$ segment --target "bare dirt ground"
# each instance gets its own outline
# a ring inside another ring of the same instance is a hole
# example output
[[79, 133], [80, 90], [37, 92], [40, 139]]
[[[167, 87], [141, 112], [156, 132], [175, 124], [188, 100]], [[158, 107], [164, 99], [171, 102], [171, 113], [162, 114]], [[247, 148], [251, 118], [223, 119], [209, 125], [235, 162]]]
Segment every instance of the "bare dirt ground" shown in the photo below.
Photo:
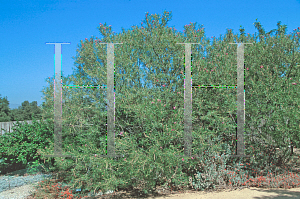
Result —
[[[281, 199], [289, 199], [294, 198], [292, 199], [300, 198], [300, 188], [284, 189], [270, 189], [256, 188], [250, 187], [252, 188], [233, 189], [229, 189], [221, 191], [196, 191], [174, 192], [170, 194], [160, 194], [160, 196], [152, 196], [147, 199], [243, 199]], [[144, 198], [142, 197], [134, 197], [123, 195], [114, 195], [110, 194], [105, 197], [100, 196], [95, 198]]]

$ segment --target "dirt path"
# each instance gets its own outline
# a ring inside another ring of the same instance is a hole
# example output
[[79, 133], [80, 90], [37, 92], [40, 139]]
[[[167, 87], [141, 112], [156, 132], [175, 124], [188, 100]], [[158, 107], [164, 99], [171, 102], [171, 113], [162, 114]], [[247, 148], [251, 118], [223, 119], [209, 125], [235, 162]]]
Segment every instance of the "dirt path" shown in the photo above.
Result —
[[[164, 194], [162, 191], [159, 195], [155, 196], [151, 196], [146, 199], [272, 199], [300, 199], [300, 187], [298, 188], [285, 189], [283, 188], [272, 189], [258, 188], [251, 187], [248, 188], [224, 189], [219, 191], [194, 191], [190, 190], [182, 192], [178, 191], [172, 193]], [[131, 199], [146, 198], [144, 197], [140, 197], [131, 195], [127, 192], [118, 192], [110, 194], [103, 196], [97, 196], [94, 198], [101, 199], [111, 198], [114, 199], [118, 199], [122, 198], [126, 199], [133, 198]]]
[[38, 182], [35, 183], [26, 185], [25, 185], [18, 187], [13, 188], [0, 193], [0, 199], [10, 199], [25, 198], [29, 196], [35, 192], [35, 190], [34, 186], [38, 185]]
[[[295, 198], [300, 198], [300, 188], [284, 189], [273, 189], [251, 188], [245, 188], [243, 189], [231, 190], [227, 190], [216, 192], [206, 192], [202, 191], [196, 192], [189, 192], [178, 194], [174, 194], [167, 196], [155, 197], [155, 198], [156, 199], [161, 199], [165, 198], [172, 199], [226, 199], [265, 199], [269, 198], [276, 199], [290, 198], [288, 199]], [[154, 199], [154, 198], [149, 198], [150, 199]]]

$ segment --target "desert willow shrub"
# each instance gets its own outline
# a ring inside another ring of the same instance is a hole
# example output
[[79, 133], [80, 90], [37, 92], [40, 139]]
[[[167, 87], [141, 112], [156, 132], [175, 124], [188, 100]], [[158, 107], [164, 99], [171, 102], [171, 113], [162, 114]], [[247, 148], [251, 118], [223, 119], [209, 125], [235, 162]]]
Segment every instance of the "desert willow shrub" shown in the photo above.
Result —
[[[277, 145], [288, 145], [279, 135], [292, 138], [297, 143], [299, 139], [293, 130], [297, 129], [297, 125], [290, 123], [288, 129], [282, 116], [287, 116], [292, 121], [299, 119], [295, 109], [290, 110], [290, 106], [278, 106], [284, 103], [299, 105], [299, 99], [290, 79], [279, 78], [279, 71], [284, 71], [283, 63], [294, 63], [299, 60], [299, 53], [295, 51], [295, 40], [300, 41], [294, 36], [292, 41], [282, 33], [275, 37], [265, 34], [257, 24], [260, 34], [256, 36], [244, 36], [244, 29], [240, 29], [240, 37], [229, 31], [218, 41], [214, 38], [212, 46], [204, 35], [204, 30], [200, 27], [195, 31], [195, 23], [184, 26], [185, 35], [165, 26], [171, 17], [169, 12], [164, 12], [161, 21], [159, 16], [146, 14], [145, 25], [115, 35], [106, 24], [100, 25], [99, 29], [104, 38], [100, 40], [92, 38], [81, 43], [76, 60], [77, 70], [74, 75], [62, 78], [67, 85], [106, 85], [107, 79], [107, 46], [98, 43], [124, 43], [114, 47], [115, 80], [115, 144], [116, 154], [125, 154], [124, 158], [108, 158], [98, 156], [106, 153], [106, 115], [104, 103], [106, 92], [98, 89], [85, 89], [63, 88], [63, 122], [73, 125], [80, 120], [85, 124], [95, 124], [84, 131], [74, 127], [64, 128], [63, 133], [64, 151], [77, 157], [70, 158], [49, 158], [42, 155], [53, 153], [53, 144], [39, 152], [47, 161], [54, 159], [56, 168], [69, 173], [65, 180], [72, 183], [72, 187], [83, 187], [87, 190], [106, 190], [141, 185], [142, 189], [146, 192], [165, 182], [179, 186], [189, 186], [189, 176], [199, 183], [194, 175], [198, 171], [203, 173], [207, 167], [204, 160], [212, 161], [213, 157], [235, 152], [232, 140], [227, 135], [235, 132], [236, 122], [231, 118], [236, 118], [236, 88], [193, 89], [192, 113], [193, 123], [193, 135], [192, 154], [204, 155], [200, 158], [179, 158], [174, 155], [183, 155], [184, 117], [184, 47], [175, 43], [201, 43], [192, 46], [193, 60], [193, 82], [200, 85], [236, 85], [237, 47], [227, 43], [253, 43], [253, 45], [245, 45], [244, 55], [246, 66], [245, 74], [246, 106], [246, 134], [250, 131], [249, 124], [253, 123], [256, 130], [260, 118], [274, 110], [267, 124], [262, 128], [263, 134], [254, 133], [258, 138], [264, 140], [267, 133], [275, 140]], [[223, 161], [216, 163], [215, 171], [220, 171], [225, 168], [234, 170], [238, 162], [251, 162], [254, 166], [267, 164], [258, 158], [240, 159], [228, 158], [227, 164]], [[45, 92], [46, 102], [43, 110], [45, 115], [53, 115], [53, 83]], [[264, 144], [247, 139], [246, 151], [249, 155], [249, 145], [254, 146], [256, 150], [250, 153], [256, 155], [260, 153], [265, 154]], [[139, 71], [138, 57], [147, 68], [146, 84], [154, 85], [152, 89], [142, 87], [140, 79], [145, 76], [145, 71]], [[298, 83], [299, 66], [293, 65], [288, 71]], [[201, 187], [211, 187], [211, 182], [201, 182]], [[279, 53], [293, 48], [293, 55]], [[89, 101], [82, 101], [83, 94], [89, 94]], [[229, 176], [224, 173], [222, 176], [224, 183]], [[208, 51], [206, 58], [201, 45]], [[274, 125], [276, 129], [268, 131]], [[173, 58], [173, 65], [169, 62]], [[259, 36], [260, 42], [256, 42]]]

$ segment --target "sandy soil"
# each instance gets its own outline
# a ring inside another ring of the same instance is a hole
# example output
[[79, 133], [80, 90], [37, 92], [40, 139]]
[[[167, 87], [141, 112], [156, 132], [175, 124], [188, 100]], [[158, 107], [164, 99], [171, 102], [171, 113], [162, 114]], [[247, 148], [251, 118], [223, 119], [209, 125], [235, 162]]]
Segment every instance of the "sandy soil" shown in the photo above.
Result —
[[206, 192], [202, 191], [191, 193], [171, 194], [173, 195], [159, 197], [155, 197], [155, 199], [161, 199], [165, 198], [172, 199], [183, 199], [181, 198], [188, 199], [261, 199], [266, 198], [264, 199], [271, 198], [281, 199], [286, 198], [300, 198], [300, 188], [286, 189], [273, 189], [251, 188], [246, 188], [244, 189], [230, 190], [226, 190], [218, 192]]
[[[226, 189], [218, 191], [194, 191], [190, 190], [182, 192], [178, 191], [174, 193], [165, 194], [161, 193], [157, 196], [151, 196], [146, 199], [272, 199], [300, 199], [300, 188], [283, 189], [269, 189], [259, 188], [249, 187], [251, 188], [246, 188]], [[136, 198], [134, 199], [141, 198], [145, 198], [143, 197], [131, 196], [127, 193], [119, 193], [115, 193], [109, 194], [105, 196], [100, 196], [94, 197], [98, 199], [103, 198]]]

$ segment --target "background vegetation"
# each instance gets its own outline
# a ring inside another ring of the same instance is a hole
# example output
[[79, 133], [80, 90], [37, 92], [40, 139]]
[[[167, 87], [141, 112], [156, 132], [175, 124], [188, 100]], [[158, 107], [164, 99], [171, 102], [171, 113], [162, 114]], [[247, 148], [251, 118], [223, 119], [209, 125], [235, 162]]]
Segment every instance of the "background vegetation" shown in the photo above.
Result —
[[37, 101], [34, 101], [30, 103], [28, 101], [24, 101], [21, 106], [20, 106], [16, 109], [12, 109], [12, 111], [9, 107], [9, 102], [6, 97], [0, 97], [0, 122], [19, 121], [33, 120], [34, 119], [38, 120], [42, 118], [42, 110], [37, 105]]

